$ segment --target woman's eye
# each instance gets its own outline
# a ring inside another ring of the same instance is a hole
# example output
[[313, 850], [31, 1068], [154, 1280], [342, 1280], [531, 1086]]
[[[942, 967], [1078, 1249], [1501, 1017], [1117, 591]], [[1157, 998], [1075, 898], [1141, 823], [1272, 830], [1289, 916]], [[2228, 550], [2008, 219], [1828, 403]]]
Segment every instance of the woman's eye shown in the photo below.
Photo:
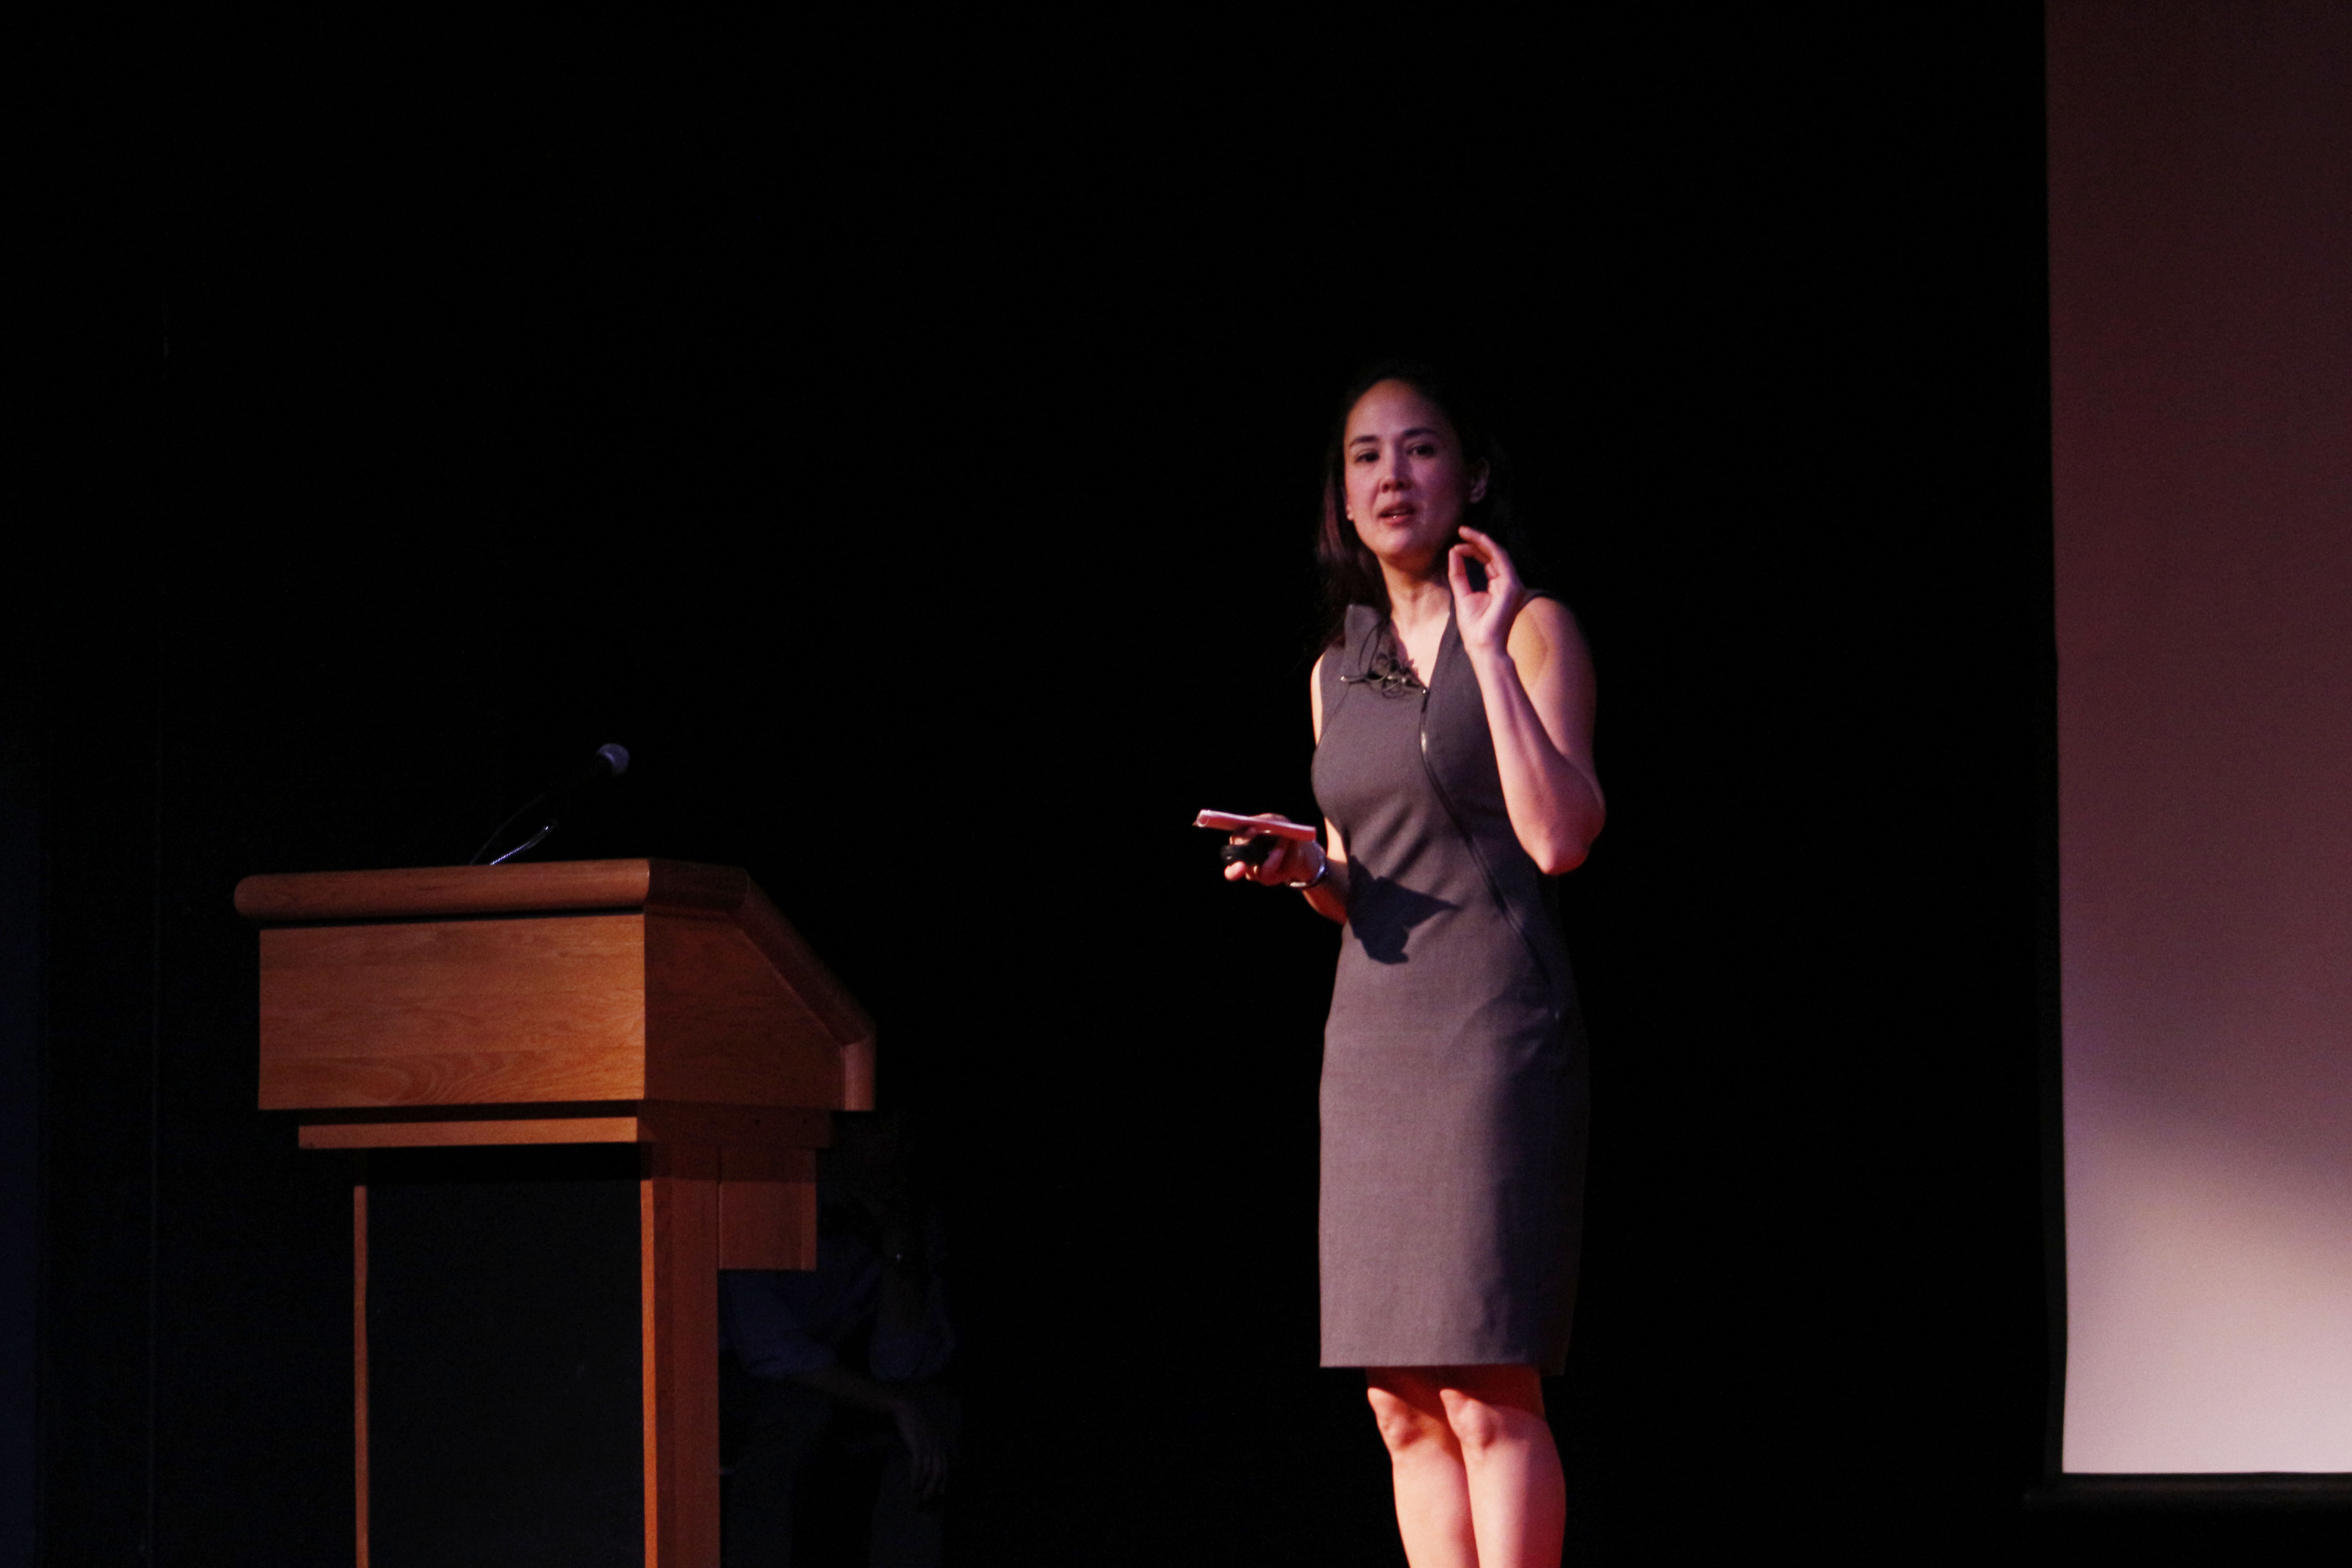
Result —
[[1370, 449], [1360, 449], [1353, 455], [1351, 460], [1359, 464], [1370, 463], [1376, 460], [1378, 455]]

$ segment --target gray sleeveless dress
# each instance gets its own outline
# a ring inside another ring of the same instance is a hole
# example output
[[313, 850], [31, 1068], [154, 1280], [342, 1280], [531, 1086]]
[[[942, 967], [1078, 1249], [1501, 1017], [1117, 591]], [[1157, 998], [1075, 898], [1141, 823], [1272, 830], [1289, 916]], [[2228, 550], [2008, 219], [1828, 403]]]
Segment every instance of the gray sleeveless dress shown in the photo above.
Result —
[[1449, 621], [1426, 688], [1412, 679], [1384, 615], [1358, 605], [1318, 675], [1325, 720], [1312, 770], [1318, 803], [1345, 838], [1350, 904], [1327, 1026], [1320, 1092], [1321, 1363], [1328, 1366], [1531, 1364], [1557, 1373], [1565, 1358], [1574, 1289], [1586, 1121], [1586, 1067], [1575, 989], [1544, 879], [1512, 833], [1476, 678]]

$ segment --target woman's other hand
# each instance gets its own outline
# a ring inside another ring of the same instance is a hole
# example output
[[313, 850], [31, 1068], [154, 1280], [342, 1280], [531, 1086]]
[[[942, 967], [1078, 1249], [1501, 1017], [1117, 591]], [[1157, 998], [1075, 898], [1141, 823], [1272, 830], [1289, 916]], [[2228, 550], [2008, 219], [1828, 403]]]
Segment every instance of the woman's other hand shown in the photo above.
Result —
[[[1454, 600], [1457, 632], [1466, 653], [1498, 653], [1507, 649], [1510, 629], [1529, 597], [1507, 552], [1490, 536], [1465, 524], [1458, 530], [1463, 541], [1448, 552], [1448, 574]], [[1487, 581], [1484, 590], [1473, 591], [1468, 564], [1474, 559], [1482, 565]]]
[[[1223, 877], [1229, 881], [1251, 880], [1265, 886], [1286, 886], [1312, 879], [1323, 863], [1320, 845], [1285, 837], [1274, 837], [1275, 847], [1263, 861], [1255, 866], [1238, 860], [1223, 867]], [[1228, 842], [1236, 847], [1271, 836], [1247, 831], [1233, 835]], [[1254, 815], [1265, 820], [1282, 820], [1280, 814], [1264, 813]]]

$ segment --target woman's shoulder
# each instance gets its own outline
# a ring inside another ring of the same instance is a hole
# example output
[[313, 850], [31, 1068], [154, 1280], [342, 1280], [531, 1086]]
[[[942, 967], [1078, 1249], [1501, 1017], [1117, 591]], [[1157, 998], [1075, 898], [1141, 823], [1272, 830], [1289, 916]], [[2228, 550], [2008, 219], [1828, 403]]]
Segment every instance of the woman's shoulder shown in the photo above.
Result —
[[1317, 649], [1312, 668], [1318, 678], [1328, 670], [1336, 674], [1348, 668], [1348, 660], [1368, 646], [1372, 630], [1381, 622], [1381, 612], [1367, 604], [1350, 604], [1328, 627], [1322, 646]]
[[1546, 590], [1530, 590], [1529, 597], [1520, 609], [1513, 628], [1528, 626], [1553, 639], [1564, 635], [1579, 635], [1576, 619], [1562, 599]]
[[1542, 594], [1531, 598], [1521, 607], [1512, 626], [1507, 647], [1514, 660], [1531, 672], [1549, 666], [1556, 655], [1566, 653], [1574, 666], [1590, 663], [1582, 631], [1570, 608], [1556, 596]]

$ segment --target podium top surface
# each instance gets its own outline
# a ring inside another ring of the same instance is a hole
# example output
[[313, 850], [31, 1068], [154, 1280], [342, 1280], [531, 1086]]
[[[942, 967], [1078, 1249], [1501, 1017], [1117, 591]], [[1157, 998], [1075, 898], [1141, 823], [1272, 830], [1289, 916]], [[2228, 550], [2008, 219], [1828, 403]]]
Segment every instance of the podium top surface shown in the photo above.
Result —
[[247, 877], [236, 887], [235, 904], [238, 911], [257, 923], [273, 924], [510, 913], [636, 910], [725, 917], [743, 907], [751, 884], [746, 871], [683, 861], [643, 858], [266, 875]]

